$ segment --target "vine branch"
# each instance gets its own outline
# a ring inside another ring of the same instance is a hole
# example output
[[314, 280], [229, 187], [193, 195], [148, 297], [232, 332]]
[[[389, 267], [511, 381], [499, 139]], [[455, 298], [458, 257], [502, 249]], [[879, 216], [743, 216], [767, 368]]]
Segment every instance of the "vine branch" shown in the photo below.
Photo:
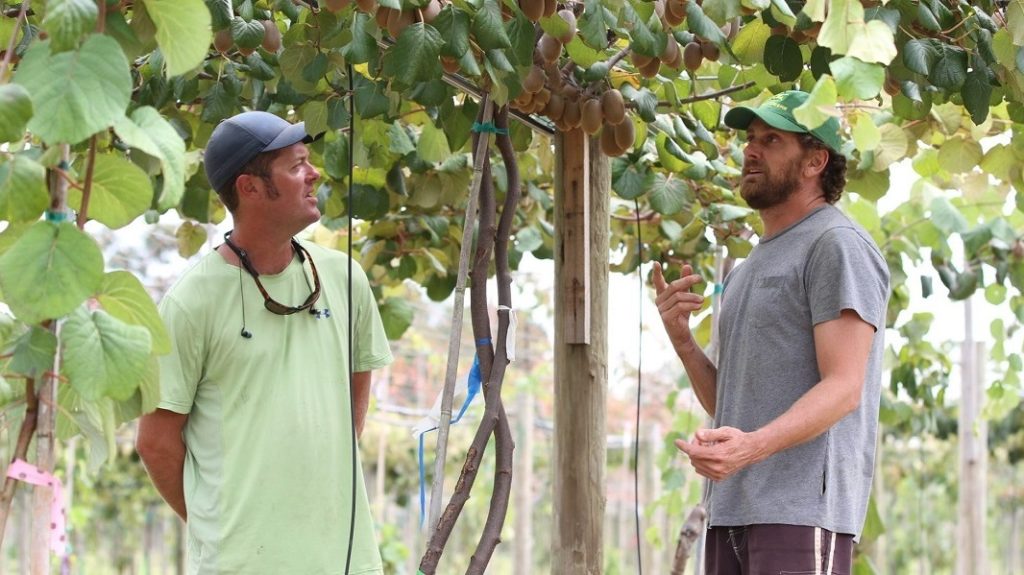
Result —
[[23, 0], [8, 46], [4, 54], [3, 60], [0, 64], [0, 81], [5, 83], [3, 79], [14, 53], [14, 49], [17, 44], [18, 30], [22, 25], [26, 17], [31, 1], [29, 0]]

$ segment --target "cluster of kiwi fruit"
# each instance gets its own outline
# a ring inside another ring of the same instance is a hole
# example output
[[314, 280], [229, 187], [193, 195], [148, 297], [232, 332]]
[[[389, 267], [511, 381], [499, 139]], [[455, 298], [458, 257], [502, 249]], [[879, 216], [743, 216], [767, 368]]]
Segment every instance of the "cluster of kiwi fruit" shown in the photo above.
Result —
[[[271, 53], [275, 53], [281, 48], [282, 38], [282, 34], [273, 20], [261, 20], [260, 22], [264, 29], [263, 38], [261, 44], [264, 50]], [[216, 50], [222, 54], [227, 54], [235, 43], [230, 29], [226, 28], [215, 33], [214, 38], [214, 46]], [[239, 46], [239, 52], [246, 57], [254, 52], [256, 48], [248, 48]]]

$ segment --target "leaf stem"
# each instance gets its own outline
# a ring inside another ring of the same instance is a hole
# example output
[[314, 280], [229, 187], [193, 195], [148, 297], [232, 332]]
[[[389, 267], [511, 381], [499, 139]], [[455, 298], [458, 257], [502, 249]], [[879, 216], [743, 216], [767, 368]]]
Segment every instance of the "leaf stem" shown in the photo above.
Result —
[[0, 64], [0, 83], [5, 83], [4, 78], [8, 67], [12, 58], [17, 41], [18, 35], [17, 31], [22, 25], [24, 21], [31, 2], [30, 0], [23, 0], [8, 46], [4, 54], [3, 60]]
[[82, 199], [76, 222], [79, 229], [83, 229], [87, 219], [88, 210], [95, 165], [97, 141], [97, 135], [95, 134], [91, 137], [90, 142], [85, 180], [82, 192]]

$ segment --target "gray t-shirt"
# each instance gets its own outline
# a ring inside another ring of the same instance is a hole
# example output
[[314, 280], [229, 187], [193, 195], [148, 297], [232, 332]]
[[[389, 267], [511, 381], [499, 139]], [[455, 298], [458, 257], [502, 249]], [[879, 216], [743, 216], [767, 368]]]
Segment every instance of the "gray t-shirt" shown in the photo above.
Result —
[[712, 486], [709, 525], [726, 526], [773, 523], [814, 526], [858, 536], [864, 523], [873, 472], [880, 393], [881, 369], [889, 277], [887, 265], [871, 237], [836, 208], [828, 204], [755, 247], [748, 258], [727, 277], [722, 297], [720, 359], [718, 369], [715, 426], [731, 426], [750, 433], [779, 417], [820, 380], [813, 336], [814, 325], [838, 318], [842, 310], [851, 309], [876, 329], [859, 407], [816, 438], [773, 455]]

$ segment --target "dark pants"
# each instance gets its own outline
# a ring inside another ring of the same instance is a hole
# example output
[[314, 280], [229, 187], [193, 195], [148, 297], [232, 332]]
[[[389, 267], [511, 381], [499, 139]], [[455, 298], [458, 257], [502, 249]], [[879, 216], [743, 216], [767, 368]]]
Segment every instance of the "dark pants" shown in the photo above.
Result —
[[827, 530], [815, 527], [774, 524], [759, 524], [739, 527], [711, 527], [707, 533], [706, 552], [706, 575], [780, 575], [784, 574], [817, 575], [849, 575], [851, 570], [853, 543], [853, 535], [835, 534]]

